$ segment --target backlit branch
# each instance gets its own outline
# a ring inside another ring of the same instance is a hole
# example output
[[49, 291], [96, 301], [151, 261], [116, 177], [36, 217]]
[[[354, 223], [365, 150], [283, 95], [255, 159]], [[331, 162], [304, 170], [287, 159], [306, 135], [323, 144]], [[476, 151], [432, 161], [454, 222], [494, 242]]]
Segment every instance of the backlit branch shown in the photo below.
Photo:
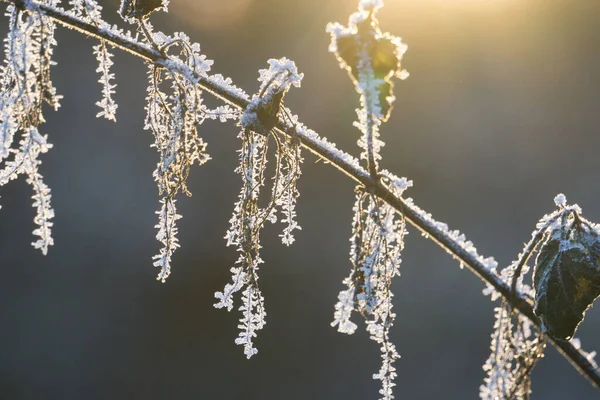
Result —
[[[459, 231], [451, 231], [446, 224], [436, 221], [426, 212], [410, 201], [406, 200], [395, 194], [393, 188], [402, 185], [399, 179], [384, 171], [375, 177], [359, 165], [358, 160], [343, 151], [297, 121], [297, 117], [293, 116], [287, 120], [279, 120], [275, 127], [278, 132], [299, 139], [303, 146], [320, 158], [326, 161], [366, 188], [366, 190], [393, 208], [427, 237], [444, 249], [454, 258], [467, 267], [508, 302], [537, 326], [541, 328], [540, 320], [534, 313], [531, 302], [520, 293], [512, 293], [510, 285], [505, 283], [496, 272], [497, 263], [491, 258], [486, 259], [479, 255], [472, 244]], [[104, 43], [120, 48], [157, 66], [162, 66], [183, 76], [196, 83], [198, 87], [240, 110], [245, 110], [249, 104], [249, 98], [244, 92], [229, 85], [222, 85], [223, 79], [219, 76], [200, 75], [182, 62], [137, 41], [133, 36], [119, 33], [114, 29], [91, 23], [50, 5], [42, 4], [32, 0], [0, 0], [5, 3], [14, 5], [22, 10], [38, 12], [69, 28], [99, 39]], [[584, 352], [569, 342], [546, 337], [571, 363], [574, 367], [596, 387], [600, 387], [600, 373]]]

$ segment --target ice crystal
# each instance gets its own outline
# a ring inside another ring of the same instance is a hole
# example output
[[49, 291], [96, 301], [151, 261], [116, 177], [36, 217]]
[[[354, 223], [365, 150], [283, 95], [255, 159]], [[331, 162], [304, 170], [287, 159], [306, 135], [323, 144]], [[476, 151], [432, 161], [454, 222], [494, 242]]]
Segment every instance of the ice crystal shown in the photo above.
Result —
[[[528, 399], [531, 391], [531, 373], [538, 359], [542, 357], [545, 344], [541, 331], [526, 317], [513, 308], [512, 304], [503, 299], [501, 305], [495, 308], [495, 316], [494, 331], [491, 336], [490, 355], [483, 367], [487, 374], [483, 384], [480, 388], [480, 397], [485, 400], [510, 399]], [[508, 267], [503, 269], [500, 274], [502, 281], [513, 288], [515, 295], [530, 299], [533, 295], [532, 287], [524, 283], [524, 276], [530, 271], [527, 261], [533, 249], [529, 242], [516, 260]], [[494, 300], [500, 297], [499, 293], [493, 290], [488, 290]]]
[[338, 23], [328, 23], [327, 30], [331, 35], [330, 52], [334, 53], [342, 68], [347, 70], [359, 93], [363, 98], [363, 108], [371, 118], [381, 121], [387, 120], [391, 111], [391, 105], [395, 99], [393, 95], [393, 76], [405, 80], [409, 74], [401, 68], [401, 61], [407, 48], [400, 38], [380, 30], [378, 21], [375, 16], [377, 12], [383, 5], [383, 0], [359, 1], [359, 10], [350, 16], [348, 26], [344, 26]]
[[103, 22], [101, 14], [102, 8], [96, 0], [70, 0], [69, 3], [71, 6], [71, 13], [77, 17], [81, 18], [84, 22], [92, 23], [97, 26], [103, 24]]
[[554, 201], [557, 207], [565, 207], [567, 203], [566, 196], [563, 194], [561, 193], [556, 196], [555, 195]]
[[[115, 75], [109, 71], [114, 62], [112, 60], [113, 55], [109, 52], [107, 42], [101, 39], [100, 44], [93, 47], [94, 53], [98, 62], [98, 67], [95, 71], [101, 74], [98, 81], [102, 86], [102, 99], [95, 104], [102, 109], [97, 115], [97, 117], [103, 117], [109, 120], [116, 122], [116, 110], [118, 106], [114, 101], [113, 96], [116, 85], [110, 82], [114, 79]], [[107, 25], [103, 20], [101, 15], [102, 7], [98, 4], [96, 0], [69, 0], [71, 7], [70, 14], [98, 27], [103, 27]]]
[[[231, 269], [233, 282], [227, 284], [222, 292], [216, 292], [215, 297], [219, 301], [213, 305], [217, 308], [226, 308], [229, 312], [233, 307], [233, 297], [236, 292], [243, 290], [242, 303], [239, 309], [243, 316], [240, 320], [240, 333], [235, 343], [244, 346], [244, 352], [248, 358], [257, 353], [253, 343], [257, 331], [263, 328], [266, 316], [263, 297], [258, 285], [258, 266], [263, 262], [259, 255], [261, 229], [267, 221], [276, 222], [278, 209], [282, 215], [282, 221], [285, 225], [281, 237], [284, 244], [291, 245], [294, 241], [293, 231], [301, 229], [296, 220], [295, 204], [299, 195], [296, 185], [300, 175], [300, 166], [302, 159], [300, 152], [300, 141], [297, 136], [281, 137], [273, 129], [278, 123], [281, 116], [290, 116], [282, 104], [283, 96], [291, 86], [299, 86], [302, 78], [292, 61], [283, 58], [279, 60], [269, 59], [270, 68], [259, 71], [260, 88], [240, 118], [241, 131], [238, 137], [243, 141], [239, 159], [240, 163], [236, 171], [242, 178], [242, 187], [230, 221], [230, 227], [225, 236], [228, 246], [236, 246], [240, 255], [236, 263], [240, 265]], [[265, 173], [267, 161], [268, 145], [270, 136], [276, 142], [275, 168], [270, 199], [265, 207], [259, 207], [260, 190], [265, 184]]]
[[[392, 311], [392, 298], [391, 285], [393, 277], [401, 275], [399, 270], [406, 231], [405, 220], [389, 205], [358, 186], [355, 204], [353, 208], [354, 214], [350, 256], [353, 267], [350, 276], [343, 281], [347, 288], [341, 291], [335, 309], [333, 327], [337, 326], [340, 333], [352, 334], [357, 326], [350, 319], [353, 310], [358, 312], [364, 317], [367, 331], [371, 339], [380, 345], [382, 364], [379, 372], [372, 377], [381, 381], [382, 385], [380, 392], [382, 399], [393, 399], [394, 380], [397, 374], [394, 365], [395, 360], [400, 357], [395, 347], [390, 341], [389, 332], [394, 323], [395, 315]], [[403, 182], [397, 186], [393, 185], [394, 190], [402, 191], [407, 185]]]
[[235, 343], [244, 346], [244, 353], [248, 359], [259, 352], [254, 346], [253, 339], [257, 336], [256, 332], [264, 327], [266, 315], [264, 307], [264, 299], [258, 287], [253, 285], [248, 285], [244, 291], [242, 297], [242, 304], [239, 309], [242, 313], [238, 327], [240, 331], [238, 338], [236, 338]]
[[588, 361], [594, 369], [598, 370], [600, 368], [596, 362], [595, 360], [595, 356], [598, 355], [596, 351], [587, 352], [583, 350], [581, 344], [581, 340], [577, 338], [572, 338], [570, 341], [574, 348], [580, 352]]
[[108, 50], [106, 42], [102, 41], [101, 43], [93, 47], [99, 65], [96, 71], [101, 74], [100, 78], [98, 81], [102, 86], [102, 99], [95, 104], [102, 109], [98, 112], [97, 117], [102, 117], [116, 122], [116, 111], [118, 107], [114, 100], [112, 95], [114, 94], [116, 85], [110, 82], [114, 79], [114, 74], [110, 72], [110, 67], [114, 64], [111, 58], [113, 56]]
[[[174, 198], [180, 191], [191, 196], [186, 183], [191, 167], [195, 164], [201, 165], [210, 159], [206, 151], [206, 144], [197, 132], [197, 126], [207, 118], [204, 113], [206, 109], [202, 103], [202, 92], [198, 87], [195, 80], [190, 80], [188, 74], [181, 74], [178, 68], [169, 69], [169, 64], [164, 68], [153, 65], [149, 67], [149, 83], [147, 94], [145, 129], [151, 130], [155, 138], [154, 146], [159, 153], [160, 159], [153, 174], [162, 202], [161, 215], [165, 215], [166, 220], [162, 220], [157, 226], [160, 230], [162, 225], [174, 226], [176, 212], [166, 212], [174, 206]], [[198, 73], [205, 73], [211, 66], [199, 52], [199, 46], [192, 44], [182, 35], [176, 35], [177, 39], [162, 37], [165, 50], [175, 46], [181, 49], [181, 53], [175, 57]], [[171, 230], [169, 236], [163, 235], [156, 236], [163, 246], [155, 260], [154, 265], [161, 268], [158, 279], [164, 282], [170, 272], [170, 257], [176, 247], [174, 239], [177, 230]]]
[[45, 256], [49, 246], [54, 244], [51, 234], [52, 220], [55, 215], [50, 203], [51, 197], [49, 188], [44, 182], [39, 170], [39, 166], [41, 162], [38, 158], [39, 154], [47, 152], [53, 146], [47, 142], [47, 135], [41, 136], [36, 127], [33, 126], [26, 129], [21, 140], [19, 149], [14, 151], [14, 159], [6, 162], [4, 166], [0, 169], [0, 186], [17, 177], [21, 174], [25, 174], [27, 177], [26, 182], [30, 184], [34, 191], [33, 200], [33, 205], [36, 209], [36, 214], [34, 218], [34, 223], [39, 226], [32, 233], [40, 238], [31, 244], [36, 248], [40, 249]]
[[[47, 136], [40, 134], [38, 127], [45, 121], [42, 111], [42, 106], [45, 102], [55, 109], [59, 108], [59, 101], [61, 97], [57, 94], [50, 78], [50, 68], [55, 64], [52, 58], [56, 42], [54, 38], [55, 24], [51, 19], [38, 12], [25, 13], [10, 4], [6, 13], [9, 18], [9, 31], [5, 41], [5, 64], [1, 67], [0, 92], [0, 187], [22, 174], [27, 176], [26, 180], [31, 186], [34, 192], [32, 198], [36, 213], [33, 221], [37, 226], [32, 233], [40, 238], [31, 244], [45, 255], [53, 242], [51, 231], [54, 212], [50, 204], [50, 190], [44, 182], [39, 170], [40, 162], [39, 155], [48, 151], [52, 146], [47, 140]], [[20, 133], [21, 137], [18, 148], [13, 147], [15, 137]], [[58, 2], [53, 0], [46, 3], [53, 6]]]
[[512, 399], [525, 400], [530, 398], [531, 386], [531, 372], [538, 359], [542, 357], [545, 344], [540, 330], [526, 317], [514, 310], [507, 301], [503, 301], [500, 307], [495, 308], [496, 319], [491, 342], [491, 354], [483, 367], [488, 374], [480, 388], [480, 397], [484, 400]]
[[233, 295], [243, 289], [242, 304], [239, 309], [243, 315], [239, 327], [241, 331], [240, 336], [235, 340], [236, 344], [244, 345], [244, 352], [248, 358], [257, 353], [253, 343], [256, 332], [264, 326], [266, 313], [264, 309], [264, 301], [258, 285], [258, 273], [259, 265], [263, 262], [259, 255], [260, 245], [260, 231], [270, 212], [260, 209], [258, 203], [260, 189], [264, 184], [264, 174], [266, 166], [267, 146], [267, 138], [247, 129], [242, 129], [239, 136], [242, 140], [242, 148], [240, 152], [240, 164], [236, 171], [242, 178], [243, 183], [239, 198], [234, 207], [234, 212], [230, 220], [230, 227], [225, 236], [228, 246], [236, 246], [240, 256], [236, 262], [239, 266], [232, 269], [232, 283], [226, 285], [223, 291], [215, 293], [215, 297], [219, 300], [214, 306], [218, 308], [226, 307], [229, 312], [233, 307]]
[[182, 217], [176, 213], [175, 200], [167, 198], [160, 199], [161, 209], [156, 212], [159, 216], [159, 221], [155, 227], [158, 231], [156, 239], [163, 244], [159, 254], [153, 256], [155, 266], [161, 269], [156, 279], [164, 283], [171, 272], [171, 257], [173, 253], [179, 246], [177, 235], [178, 231], [176, 225], [176, 221]]

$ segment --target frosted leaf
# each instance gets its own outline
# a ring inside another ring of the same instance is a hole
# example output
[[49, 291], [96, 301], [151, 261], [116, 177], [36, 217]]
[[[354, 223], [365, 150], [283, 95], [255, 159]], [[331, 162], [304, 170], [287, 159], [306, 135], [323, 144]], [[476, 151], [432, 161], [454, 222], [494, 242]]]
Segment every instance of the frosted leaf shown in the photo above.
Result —
[[282, 238], [282, 243], [289, 246], [295, 241], [294, 231], [302, 229], [298, 222], [295, 208], [299, 193], [297, 187], [297, 183], [301, 174], [301, 166], [302, 160], [300, 143], [297, 138], [275, 137], [278, 145], [277, 152], [277, 161], [276, 172], [273, 178], [273, 186], [272, 199], [274, 199], [274, 213], [278, 208], [282, 215], [281, 222], [284, 226], [282, 234], [278, 235]]
[[[579, 214], [582, 210], [576, 205], [567, 205], [566, 200], [558, 197], [557, 210], [541, 218], [531, 236], [531, 240], [526, 243], [517, 260], [500, 272], [499, 278], [514, 291], [515, 295], [530, 301], [536, 300], [536, 310], [546, 310], [546, 305], [551, 305], [550, 309], [561, 310], [557, 313], [553, 311], [549, 312], [551, 323], [544, 323], [550, 334], [560, 333], [561, 337], [569, 336], [575, 326], [561, 322], [556, 325], [554, 317], [565, 314], [572, 311], [572, 306], [565, 307], [565, 298], [553, 293], [543, 307], [538, 304], [538, 298], [547, 294], [539, 292], [539, 283], [537, 295], [531, 286], [524, 283], [524, 278], [530, 270], [529, 259], [539, 245], [543, 242], [536, 264], [544, 264], [537, 273], [539, 281], [540, 276], [551, 277], [539, 271], [551, 271], [560, 259], [560, 253], [587, 251], [585, 243], [588, 238], [595, 242], [594, 238], [598, 235], [597, 226], [583, 219]], [[491, 347], [492, 352], [484, 367], [488, 374], [480, 390], [480, 398], [489, 400], [503, 398], [529, 399], [530, 387], [530, 375], [536, 361], [543, 355], [544, 343], [541, 331], [525, 317], [517, 312], [504, 300], [501, 307], [496, 308], [496, 320], [492, 336]], [[492, 300], [499, 298], [500, 294], [489, 285], [485, 292], [492, 295]], [[580, 223], [585, 226], [583, 230], [588, 233], [582, 235], [571, 225]], [[574, 236], [567, 239], [561, 236], [568, 230]], [[563, 302], [562, 306], [552, 306], [553, 302], [557, 304]]]
[[405, 190], [413, 186], [413, 181], [408, 179], [404, 177], [398, 177], [386, 170], [381, 170], [379, 173], [382, 178], [382, 180], [387, 186], [397, 197], [401, 197]]
[[384, 144], [379, 138], [379, 126], [389, 118], [395, 98], [393, 94], [393, 77], [407, 78], [407, 72], [401, 69], [401, 61], [407, 46], [402, 43], [401, 39], [390, 34], [381, 32], [378, 21], [375, 15], [378, 9], [383, 6], [383, 2], [376, 0], [364, 0], [359, 2], [359, 10], [350, 16], [347, 28], [338, 23], [328, 24], [327, 30], [331, 35], [331, 43], [328, 49], [334, 53], [341, 67], [347, 71], [360, 97], [361, 108], [356, 110], [358, 119], [354, 124], [362, 134], [357, 144], [362, 150], [360, 157], [366, 161], [367, 168], [372, 178], [377, 179], [379, 167], [380, 151]]
[[597, 351], [587, 352], [582, 349], [581, 340], [577, 338], [571, 338], [570, 341], [574, 348], [580, 352], [590, 363], [593, 368], [598, 369], [599, 367], [595, 360], [596, 352]]
[[[328, 24], [327, 29], [332, 38], [329, 50], [335, 54], [341, 67], [347, 70], [358, 91], [361, 96], [368, 97], [363, 101], [363, 110], [377, 120], [386, 121], [391, 111], [391, 105], [395, 98], [392, 93], [394, 85], [391, 78], [396, 77], [403, 79], [408, 78], [408, 71], [401, 69], [401, 60], [407, 48], [400, 38], [387, 33], [382, 33], [375, 15], [378, 9], [383, 6], [383, 1], [369, 0], [359, 2], [359, 10], [351, 15], [347, 28], [338, 23]], [[366, 104], [369, 108], [364, 108]]]
[[[577, 213], [563, 213], [561, 226], [548, 232], [537, 257], [534, 273], [535, 299], [534, 311], [540, 318], [546, 331], [553, 337], [561, 339], [569, 339], [573, 334], [584, 317], [586, 311], [600, 294], [600, 266], [598, 257], [600, 253], [600, 241], [593, 225]], [[564, 202], [560, 207], [565, 208]]]

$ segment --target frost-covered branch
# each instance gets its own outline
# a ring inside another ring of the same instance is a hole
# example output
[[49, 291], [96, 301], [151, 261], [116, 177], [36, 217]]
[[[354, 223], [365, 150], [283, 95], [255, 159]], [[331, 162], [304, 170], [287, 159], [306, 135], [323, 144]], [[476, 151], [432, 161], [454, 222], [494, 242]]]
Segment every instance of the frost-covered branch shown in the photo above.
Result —
[[[297, 117], [291, 114], [285, 119], [278, 117], [272, 124], [277, 134], [293, 138], [318, 157], [324, 159], [368, 190], [369, 194], [377, 198], [376, 202], [385, 203], [437, 244], [474, 273], [538, 328], [542, 327], [541, 321], [535, 314], [530, 299], [524, 294], [511, 292], [511, 282], [506, 282], [496, 271], [497, 264], [493, 259], [480, 256], [472, 243], [457, 231], [450, 230], [446, 224], [439, 222], [408, 199], [404, 199], [395, 193], [395, 188], [402, 186], [401, 180], [384, 171], [373, 174], [376, 169], [376, 136], [373, 129], [366, 147], [372, 162], [369, 172], [361, 167], [358, 160], [344, 152], [299, 122]], [[157, 48], [163, 36], [155, 35], [145, 41], [137, 39], [135, 35], [107, 25], [95, 23], [88, 18], [59, 9], [54, 1], [40, 2], [32, 0], [0, 0], [21, 10], [37, 14], [83, 33], [97, 38], [103, 43], [123, 49], [168, 72], [174, 96], [179, 96], [178, 106], [195, 107], [194, 94], [179, 88], [178, 80], [182, 79], [213, 95], [239, 110], [247, 110], [251, 100], [243, 91], [234, 87], [230, 80], [218, 75], [208, 75], [203, 67], [197, 67], [204, 61], [190, 56], [187, 63], [174, 56], [170, 56], [165, 48]], [[161, 155], [161, 163], [154, 174], [164, 195], [159, 222], [159, 238], [165, 246], [161, 253], [166, 261], [161, 264], [163, 274], [168, 274], [168, 258], [177, 244], [174, 237], [176, 214], [172, 197], [172, 188], [185, 190], [185, 171], [174, 169], [178, 164], [170, 152], [174, 146], [164, 141], [172, 138], [163, 135], [158, 138], [156, 145]], [[600, 373], [587, 354], [570, 342], [546, 336], [577, 369], [596, 386], [600, 386]], [[186, 124], [169, 133], [179, 132], [183, 137], [189, 134], [192, 121], [196, 122], [197, 110], [173, 108], [162, 103], [162, 95], [157, 90], [154, 94], [161, 112], [149, 110], [149, 126], [155, 133], [171, 122], [165, 119], [170, 111], [182, 116]], [[42, 213], [39, 234], [46, 242], [38, 245], [44, 250], [51, 242], [43, 237], [52, 225], [48, 221], [52, 216], [45, 202], [50, 199], [45, 187], [39, 181], [35, 164], [28, 163], [19, 168], [27, 174], [38, 195], [35, 204]], [[253, 285], [248, 285], [243, 295], [245, 305], [240, 309], [244, 315], [242, 325], [248, 335], [240, 338], [245, 346], [255, 333], [250, 330], [262, 327], [251, 309], [262, 303], [262, 298]], [[11, 142], [17, 121], [9, 114], [2, 116], [3, 130], [0, 134], [0, 157], [6, 157], [2, 150], [7, 148], [6, 143]], [[11, 86], [15, 91], [6, 93], [22, 101], [19, 107], [30, 108], [29, 116], [37, 118], [38, 97], [31, 102], [20, 95], [17, 87]], [[99, 56], [105, 64], [102, 73], [107, 99], [111, 93], [109, 56], [101, 52]], [[234, 283], [229, 292], [242, 289], [238, 282], [247, 278], [244, 270], [234, 275]], [[293, 218], [294, 191], [289, 191], [287, 195], [291, 197], [288, 208], [282, 208], [289, 218]], [[40, 88], [38, 92], [46, 100], [55, 95], [52, 86]], [[34, 50], [43, 56], [41, 60], [49, 60], [39, 49], [50, 52], [52, 47], [42, 42]], [[43, 63], [35, 67], [38, 73], [44, 73], [50, 66]], [[22, 151], [14, 155], [23, 158], [29, 153]], [[187, 155], [184, 142], [180, 156]], [[349, 311], [341, 306], [338, 311], [343, 314]], [[392, 371], [382, 371], [382, 382], [386, 379], [383, 375]], [[109, 99], [103, 107], [111, 108]], [[346, 324], [343, 329], [351, 330], [352, 326]], [[53, 41], [49, 34], [41, 37]], [[6, 179], [13, 179], [13, 174], [7, 174]], [[227, 286], [222, 296], [227, 296]], [[9, 103], [13, 99], [1, 99]], [[387, 179], [375, 179], [383, 175]], [[374, 113], [376, 106], [370, 106]], [[36, 133], [30, 130], [29, 135]]]

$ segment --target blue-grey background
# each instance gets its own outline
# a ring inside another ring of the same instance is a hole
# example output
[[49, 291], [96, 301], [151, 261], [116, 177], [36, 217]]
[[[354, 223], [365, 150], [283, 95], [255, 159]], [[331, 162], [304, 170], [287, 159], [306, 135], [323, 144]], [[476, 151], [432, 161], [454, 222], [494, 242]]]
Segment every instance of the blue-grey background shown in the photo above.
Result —
[[[212, 308], [214, 291], [222, 290], [237, 255], [223, 239], [239, 188], [239, 178], [234, 173], [238, 143], [234, 124], [207, 123], [200, 128], [213, 160], [192, 172], [189, 183], [194, 197], [179, 199], [181, 248], [173, 257], [173, 272], [166, 284], [157, 283], [151, 257], [160, 248], [154, 237], [158, 196], [151, 174], [157, 161], [151, 134], [143, 129], [146, 69], [140, 60], [116, 50], [118, 124], [95, 118], [100, 91], [92, 47], [97, 42], [60, 28], [53, 79], [65, 98], [58, 113], [48, 112], [44, 131], [56, 147], [43, 157], [42, 172], [51, 189], [56, 216], [54, 230], [56, 244], [45, 257], [31, 247], [33, 226], [30, 189], [22, 179], [0, 188], [0, 399], [377, 399], [379, 386], [370, 376], [379, 369], [379, 352], [361, 328], [354, 336], [343, 336], [329, 326], [342, 279], [347, 276], [353, 185], [344, 175], [306, 154], [297, 213], [303, 229], [290, 249], [277, 242], [278, 227], [264, 229], [261, 279], [268, 315], [267, 325], [256, 341], [260, 353], [249, 361], [234, 343], [238, 314]], [[397, 84], [395, 109], [390, 121], [382, 128], [384, 167], [416, 182], [407, 194], [437, 218], [466, 233], [484, 256], [494, 256], [503, 267], [516, 257], [540, 216], [553, 210], [553, 197], [561, 191], [582, 207], [587, 218], [600, 222], [600, 134], [600, 37], [598, 0], [390, 0], [381, 15], [382, 28], [403, 37], [409, 47], [404, 64], [412, 77]], [[356, 3], [352, 0], [241, 0], [199, 1], [171, 0], [171, 14], [152, 17], [158, 29], [187, 32], [215, 62], [214, 71], [223, 73], [249, 92], [256, 91], [258, 71], [268, 58], [291, 57], [305, 75], [302, 87], [289, 92], [285, 102], [310, 127], [356, 155], [357, 130], [351, 126], [358, 99], [347, 76], [327, 50], [329, 39], [323, 28], [330, 21], [346, 22]], [[396, 320], [392, 335], [399, 351], [397, 399], [477, 399], [492, 330], [494, 304], [480, 294], [484, 284], [413, 229], [407, 240], [401, 277], [394, 284]], [[533, 373], [533, 399], [597, 399], [598, 393], [551, 347]], [[578, 334], [587, 350], [600, 349], [600, 312], [591, 308]], [[105, 12], [116, 22], [117, 1], [105, 1]]]

